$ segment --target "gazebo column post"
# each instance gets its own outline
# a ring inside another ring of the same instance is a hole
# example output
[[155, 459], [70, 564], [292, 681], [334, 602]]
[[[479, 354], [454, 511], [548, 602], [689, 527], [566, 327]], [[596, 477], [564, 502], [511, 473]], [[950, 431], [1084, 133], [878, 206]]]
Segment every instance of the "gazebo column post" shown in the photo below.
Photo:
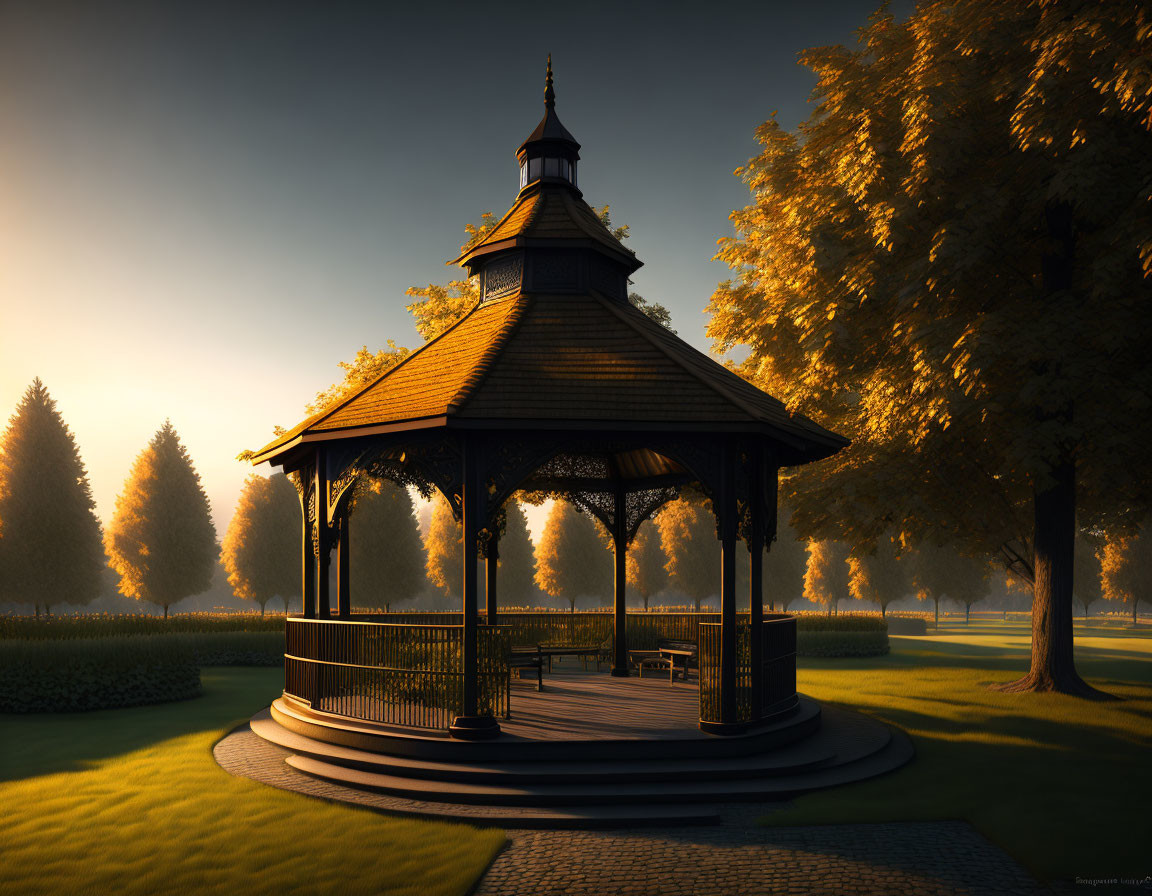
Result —
[[331, 546], [331, 534], [328, 522], [328, 496], [329, 488], [324, 448], [317, 447], [316, 453], [314, 490], [318, 555], [316, 565], [316, 593], [317, 617], [323, 619], [330, 618], [331, 614], [329, 579]]
[[350, 525], [349, 514], [346, 509], [338, 518], [339, 523], [337, 546], [337, 595], [338, 617], [347, 618], [351, 616], [350, 601], [350, 580], [349, 576], [350, 538]]
[[462, 502], [463, 551], [462, 590], [462, 698], [461, 715], [454, 720], [449, 730], [452, 737], [468, 740], [491, 738], [500, 733], [499, 725], [493, 717], [479, 715], [478, 598], [477, 562], [478, 558], [478, 514], [481, 497], [477, 466], [476, 447], [466, 435], [462, 441], [463, 471], [461, 494]]
[[626, 559], [627, 555], [626, 512], [626, 500], [622, 485], [617, 481], [614, 498], [613, 533], [614, 561], [614, 617], [613, 666], [611, 674], [616, 677], [629, 677], [627, 637], [626, 592]]
[[720, 489], [720, 530], [722, 545], [721, 580], [720, 711], [721, 725], [736, 727], [738, 723], [736, 694], [737, 668], [737, 630], [735, 575], [736, 511], [734, 452], [732, 446], [725, 446], [723, 456]]
[[307, 618], [316, 618], [315, 590], [316, 584], [316, 568], [313, 538], [312, 539], [313, 522], [310, 518], [306, 493], [301, 499], [302, 512], [301, 573], [302, 605], [302, 617]]
[[494, 626], [498, 624], [498, 598], [497, 583], [498, 561], [499, 557], [498, 550], [498, 543], [499, 539], [497, 534], [491, 534], [487, 540], [486, 549], [485, 583], [486, 587], [486, 621], [489, 626]]
[[749, 557], [750, 660], [751, 668], [751, 718], [754, 722], [763, 715], [763, 586], [764, 518], [764, 464], [761, 450], [757, 448], [753, 456], [753, 467], [750, 478], [750, 529], [748, 541]]

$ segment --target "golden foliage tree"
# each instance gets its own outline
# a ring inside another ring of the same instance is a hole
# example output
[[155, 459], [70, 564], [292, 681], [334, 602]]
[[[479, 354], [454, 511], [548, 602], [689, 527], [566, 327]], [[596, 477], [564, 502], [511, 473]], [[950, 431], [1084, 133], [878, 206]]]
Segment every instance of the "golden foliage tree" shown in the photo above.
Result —
[[579, 598], [589, 596], [601, 604], [611, 596], [613, 588], [613, 558], [604, 545], [597, 523], [577, 511], [573, 505], [563, 499], [556, 499], [549, 512], [542, 535], [537, 544], [535, 552], [536, 567], [535, 580], [537, 585], [550, 596], [568, 600], [572, 613]]
[[167, 420], [135, 461], [116, 504], [113, 518], [104, 538], [111, 567], [120, 575], [119, 590], [124, 596], [161, 605], [167, 618], [169, 606], [188, 596], [200, 593], [210, 588], [218, 554], [208, 500], [190, 458], [171, 423]]
[[1136, 534], [1109, 537], [1104, 544], [1101, 556], [1103, 597], [1108, 600], [1131, 606], [1133, 625], [1137, 624], [1138, 603], [1141, 599], [1152, 600], [1152, 536], [1146, 526]]
[[970, 555], [994, 556], [1034, 585], [1031, 669], [1011, 690], [1055, 690], [1099, 697], [1075, 672], [1072, 650], [1073, 545], [1077, 514], [1089, 528], [1128, 527], [1149, 508], [1149, 397], [1152, 391], [1152, 330], [1145, 323], [1152, 287], [1152, 206], [1145, 199], [1152, 172], [1152, 95], [1145, 88], [1152, 33], [1149, 11], [1128, 2], [928, 1], [902, 23], [882, 11], [862, 30], [859, 48], [826, 47], [801, 57], [818, 76], [813, 114], [791, 135], [770, 119], [756, 131], [764, 150], [739, 171], [753, 194], [753, 204], [732, 216], [738, 232], [718, 252], [737, 274], [713, 294], [709, 332], [721, 350], [741, 343], [752, 349], [741, 370], [756, 383], [853, 440], [852, 448], [784, 483], [804, 535], [871, 545], [893, 524], [902, 540], [953, 544]]
[[667, 560], [665, 568], [668, 574], [670, 587], [683, 593], [694, 602], [696, 612], [700, 611], [703, 600], [720, 592], [720, 547], [716, 534], [716, 524], [710, 502], [698, 495], [688, 494], [668, 503], [660, 510], [655, 519]]
[[[425, 559], [413, 502], [408, 490], [385, 479], [368, 479], [357, 482], [349, 524], [350, 538], [350, 596], [360, 606], [383, 606], [388, 613], [392, 604], [411, 599], [424, 590], [426, 584]], [[456, 553], [456, 567], [460, 562], [461, 550]]]
[[288, 613], [290, 598], [300, 598], [302, 548], [300, 535], [301, 513], [297, 492], [282, 472], [268, 477], [253, 475], [246, 481], [221, 546], [221, 560], [234, 593], [242, 599], [257, 602], [264, 616], [267, 601], [280, 596]]
[[85, 604], [101, 594], [104, 565], [100, 528], [84, 465], [74, 439], [42, 381], [37, 377], [24, 393], [0, 441], [0, 599], [33, 603], [37, 613], [58, 603]]
[[407, 347], [396, 346], [395, 341], [388, 339], [386, 348], [373, 353], [364, 345], [351, 361], [339, 362], [338, 366], [345, 371], [344, 378], [316, 396], [306, 409], [309, 414], [314, 414], [332, 406], [359, 389], [369, 384], [400, 363], [411, 353]]
[[664, 551], [659, 529], [652, 521], [646, 520], [640, 526], [634, 539], [628, 549], [626, 560], [626, 574], [627, 586], [642, 598], [644, 609], [648, 610], [650, 598], [668, 585], [668, 574], [666, 569], [667, 557]]
[[446, 597], [458, 599], [462, 598], [463, 535], [461, 526], [456, 520], [446, 499], [437, 492], [433, 499], [433, 512], [425, 542], [427, 580]]
[[835, 613], [841, 600], [850, 597], [848, 560], [849, 552], [848, 546], [841, 542], [827, 540], [810, 542], [807, 547], [808, 559], [804, 579], [804, 598], [815, 604], [826, 607], [829, 615]]

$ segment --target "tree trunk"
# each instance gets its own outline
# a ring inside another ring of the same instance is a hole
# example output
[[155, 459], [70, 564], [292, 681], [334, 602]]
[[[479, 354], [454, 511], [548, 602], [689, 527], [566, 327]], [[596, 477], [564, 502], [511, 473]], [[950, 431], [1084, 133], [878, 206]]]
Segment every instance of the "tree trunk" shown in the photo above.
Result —
[[166, 604], [162, 606], [164, 610], [163, 617], [166, 620], [168, 617], [168, 605]]
[[970, 605], [965, 604], [965, 625], [968, 626], [970, 622]]
[[40, 605], [38, 602], [34, 602], [35, 616], [38, 620], [40, 616]]
[[886, 616], [886, 607], [882, 602], [880, 606], [881, 607], [881, 611], [882, 619], [887, 617]]
[[1072, 595], [1075, 522], [1075, 465], [1068, 459], [1051, 471], [1052, 480], [1034, 491], [1034, 566], [1035, 576], [1032, 613], [1031, 665], [1028, 674], [1019, 680], [1002, 685], [998, 689], [1010, 692], [1058, 692], [1096, 699], [1113, 699], [1109, 695], [1092, 688], [1077, 674], [1074, 663]]
[[1133, 598], [1133, 613], [1132, 618], [1134, 628], [1138, 623], [1137, 615], [1138, 605], [1138, 598], [1134, 593]]
[[939, 624], [939, 599], [934, 597], [934, 629], [938, 630]]
[[264, 618], [265, 614], [266, 600], [265, 602], [261, 602], [260, 606], [261, 610], [261, 615], [262, 619]]
[[[49, 603], [45, 603], [45, 612], [47, 617], [51, 619], [51, 611]], [[1135, 610], [1134, 612], [1134, 620], [1135, 618]], [[1134, 609], [1135, 607], [1135, 601], [1134, 603]]]

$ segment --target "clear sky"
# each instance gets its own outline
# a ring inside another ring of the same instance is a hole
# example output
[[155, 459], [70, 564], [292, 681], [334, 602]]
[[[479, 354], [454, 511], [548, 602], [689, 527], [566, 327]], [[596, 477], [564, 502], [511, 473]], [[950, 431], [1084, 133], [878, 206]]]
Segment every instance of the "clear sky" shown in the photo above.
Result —
[[0, 0], [0, 415], [9, 415], [34, 377], [42, 377], [80, 445], [101, 517], [107, 521], [134, 458], [167, 417], [173, 421], [202, 476], [221, 538], [248, 468], [233, 457], [270, 440], [274, 426], [298, 423], [310, 398], [341, 376], [337, 364], [365, 346], [420, 343], [405, 307], [407, 286], [448, 280], [467, 222], [509, 208], [519, 185], [514, 152], [542, 115], [544, 55], [553, 53], [558, 114], [582, 145], [580, 185], [589, 204], [611, 204], [613, 223], [631, 225], [630, 245], [646, 264], [635, 276], [635, 290], [668, 306], [681, 337], [706, 350], [704, 305], [727, 269], [711, 259], [718, 238], [730, 234], [729, 212], [748, 203], [748, 191], [731, 172], [757, 151], [752, 131], [774, 111], [789, 129], [805, 117], [814, 77], [795, 62], [799, 50], [853, 40], [876, 2], [547, 3], [525, 4], [242, 3]]

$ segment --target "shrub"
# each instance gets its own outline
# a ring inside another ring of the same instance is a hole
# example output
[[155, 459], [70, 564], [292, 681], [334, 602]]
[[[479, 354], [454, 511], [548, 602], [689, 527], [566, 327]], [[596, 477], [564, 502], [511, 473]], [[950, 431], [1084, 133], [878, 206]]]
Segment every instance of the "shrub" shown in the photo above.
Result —
[[889, 652], [887, 631], [845, 631], [827, 630], [823, 631], [801, 630], [797, 636], [797, 655], [803, 657], [863, 657], [883, 655]]
[[270, 632], [229, 632], [192, 634], [185, 636], [192, 647], [197, 663], [201, 666], [281, 666], [284, 661], [285, 638], [282, 631]]
[[69, 712], [149, 704], [192, 698], [201, 694], [200, 675], [192, 646], [185, 636], [169, 635], [147, 638], [122, 636], [96, 639], [21, 641], [0, 641], [0, 712]]
[[796, 615], [798, 633], [807, 632], [888, 632], [888, 622], [878, 615], [848, 614], [840, 614], [833, 616], [822, 614]]
[[82, 614], [47, 617], [18, 616], [12, 615], [0, 616], [0, 639], [77, 639], [106, 637], [122, 635], [219, 632], [284, 632], [284, 616], [262, 616], [255, 613], [216, 614], [210, 613], [190, 613], [170, 616], [167, 620], [160, 616], [140, 614]]

